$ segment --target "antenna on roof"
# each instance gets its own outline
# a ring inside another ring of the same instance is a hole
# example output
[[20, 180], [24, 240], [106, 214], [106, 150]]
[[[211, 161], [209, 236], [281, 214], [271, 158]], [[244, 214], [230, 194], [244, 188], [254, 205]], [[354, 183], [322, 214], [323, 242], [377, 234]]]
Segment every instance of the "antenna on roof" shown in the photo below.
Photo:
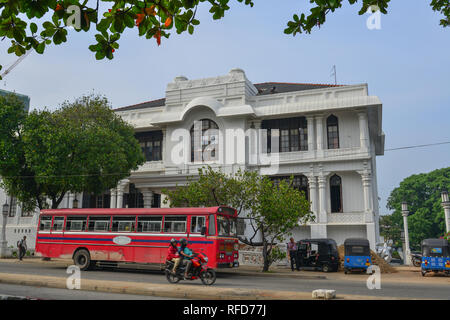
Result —
[[331, 76], [334, 76], [335, 84], [336, 86], [337, 84], [337, 76], [336, 65], [333, 65], [332, 69], [332, 73]]

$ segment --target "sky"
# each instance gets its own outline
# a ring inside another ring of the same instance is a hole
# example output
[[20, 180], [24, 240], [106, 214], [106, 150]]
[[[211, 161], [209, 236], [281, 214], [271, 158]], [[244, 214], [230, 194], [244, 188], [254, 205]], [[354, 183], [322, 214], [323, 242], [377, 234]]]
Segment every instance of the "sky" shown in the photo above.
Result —
[[[386, 135], [386, 149], [450, 141], [450, 29], [439, 26], [441, 15], [432, 11], [427, 0], [392, 0], [387, 15], [381, 15], [381, 29], [369, 30], [366, 24], [369, 14], [358, 16], [359, 7], [347, 5], [328, 16], [326, 24], [306, 35], [285, 35], [283, 31], [294, 13], [308, 12], [308, 0], [255, 0], [253, 9], [235, 0], [230, 0], [231, 9], [222, 20], [214, 21], [208, 11], [207, 3], [200, 8], [197, 16], [201, 22], [193, 35], [174, 33], [158, 47], [155, 39], [138, 38], [136, 30], [128, 30], [121, 38], [113, 60], [97, 61], [88, 46], [94, 43], [94, 32], [69, 32], [69, 41], [61, 46], [48, 46], [43, 56], [33, 52], [14, 69], [0, 84], [0, 88], [31, 96], [31, 110], [47, 108], [52, 110], [65, 100], [70, 100], [93, 91], [106, 96], [115, 108], [164, 97], [166, 85], [179, 75], [194, 79], [224, 75], [236, 67], [244, 69], [249, 80], [254, 83], [270, 82], [335, 83], [330, 69], [336, 64], [338, 84], [368, 84], [370, 95], [378, 96], [383, 104], [383, 130]], [[378, 187], [381, 214], [390, 213], [385, 204], [389, 194], [405, 178], [411, 175], [450, 166], [450, 143], [436, 146], [392, 151], [386, 151], [384, 156], [377, 157]], [[18, 58], [7, 54], [8, 40], [0, 41], [0, 64], [6, 68]]]

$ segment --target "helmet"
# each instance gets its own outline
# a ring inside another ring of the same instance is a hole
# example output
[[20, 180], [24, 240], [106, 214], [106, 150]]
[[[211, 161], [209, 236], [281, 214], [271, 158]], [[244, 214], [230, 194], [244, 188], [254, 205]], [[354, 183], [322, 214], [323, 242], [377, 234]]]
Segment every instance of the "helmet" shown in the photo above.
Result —
[[170, 244], [173, 246], [176, 246], [178, 242], [175, 238], [173, 238], [170, 240]]
[[179, 242], [182, 246], [186, 246], [187, 244], [187, 240], [185, 238], [181, 238]]

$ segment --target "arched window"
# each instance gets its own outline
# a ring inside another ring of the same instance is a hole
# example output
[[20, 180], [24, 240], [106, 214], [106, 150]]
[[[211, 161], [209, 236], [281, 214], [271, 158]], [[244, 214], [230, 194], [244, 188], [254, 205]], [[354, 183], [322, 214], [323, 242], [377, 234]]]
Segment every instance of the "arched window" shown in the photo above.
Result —
[[334, 213], [341, 212], [343, 211], [342, 200], [342, 182], [341, 178], [337, 175], [335, 173], [330, 179], [330, 192], [331, 208], [331, 212]]
[[339, 134], [338, 119], [335, 115], [330, 115], [327, 119], [327, 131], [328, 145], [328, 149], [338, 149], [339, 147]]
[[218, 152], [219, 128], [217, 124], [213, 121], [208, 119], [203, 119], [199, 121], [195, 121], [190, 131], [191, 139], [191, 162], [208, 161], [218, 160]]
[[[306, 199], [309, 200], [309, 186], [307, 177], [303, 175], [295, 175], [297, 176], [293, 176], [292, 185], [294, 188], [304, 193]], [[284, 180], [289, 181], [291, 177], [289, 176], [275, 176], [277, 177], [272, 177], [270, 178], [276, 186], [277, 185], [278, 185], [281, 180]]]

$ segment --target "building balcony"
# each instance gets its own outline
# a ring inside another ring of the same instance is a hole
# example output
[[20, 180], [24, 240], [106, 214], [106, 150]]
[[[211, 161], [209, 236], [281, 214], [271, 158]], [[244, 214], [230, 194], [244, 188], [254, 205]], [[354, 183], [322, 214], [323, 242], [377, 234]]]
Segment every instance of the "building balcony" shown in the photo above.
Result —
[[358, 147], [343, 148], [335, 149], [315, 150], [307, 151], [285, 152], [279, 153], [279, 162], [283, 164], [320, 161], [320, 162], [333, 161], [348, 160], [363, 159], [367, 159], [371, 156], [368, 150], [362, 148]]
[[349, 225], [356, 224], [354, 225], [364, 224], [366, 223], [365, 218], [365, 213], [363, 212], [344, 212], [342, 213], [331, 213], [327, 214], [327, 224], [330, 225]]

